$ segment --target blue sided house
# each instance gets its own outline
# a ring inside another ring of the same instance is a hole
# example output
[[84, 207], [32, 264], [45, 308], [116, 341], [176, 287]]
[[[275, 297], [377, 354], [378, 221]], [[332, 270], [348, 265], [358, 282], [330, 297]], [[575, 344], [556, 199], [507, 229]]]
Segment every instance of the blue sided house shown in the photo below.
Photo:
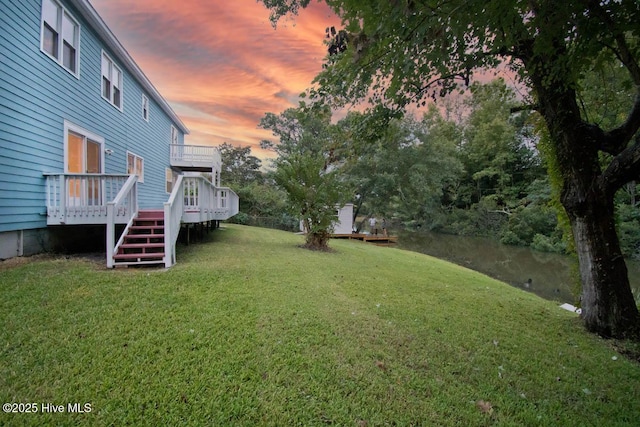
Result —
[[175, 247], [179, 231], [190, 224], [213, 226], [238, 213], [238, 197], [233, 191], [220, 185], [221, 160], [215, 147], [184, 145], [188, 129], [130, 56], [87, 0], [0, 0], [0, 176], [0, 259], [31, 254], [66, 245], [99, 240], [106, 246], [106, 262], [109, 267], [134, 264], [162, 264], [168, 267], [176, 262]]

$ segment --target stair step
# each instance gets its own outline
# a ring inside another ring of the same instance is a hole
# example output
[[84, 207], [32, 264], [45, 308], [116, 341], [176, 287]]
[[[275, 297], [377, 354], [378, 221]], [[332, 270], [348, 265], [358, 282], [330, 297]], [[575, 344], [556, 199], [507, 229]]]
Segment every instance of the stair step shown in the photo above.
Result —
[[160, 224], [147, 222], [134, 222], [130, 228], [141, 230], [144, 229], [154, 229], [152, 228], [159, 229], [164, 229], [164, 224]]
[[164, 260], [152, 260], [148, 261], [120, 261], [115, 263], [114, 266], [117, 268], [133, 266], [152, 265], [159, 265], [164, 264]]
[[163, 244], [162, 247], [122, 247], [122, 245], [119, 249], [118, 255], [129, 254], [156, 254], [162, 252], [164, 249]]
[[120, 245], [120, 249], [135, 249], [142, 248], [140, 249], [149, 248], [162, 248], [164, 247], [164, 243], [159, 242], [157, 243], [124, 243]]
[[123, 259], [127, 259], [129, 260], [133, 259], [144, 260], [162, 260], [164, 257], [164, 252], [159, 252], [155, 253], [143, 253], [121, 254], [117, 254], [113, 256], [115, 260]]
[[130, 230], [148, 230], [159, 229], [163, 230], [164, 229], [164, 225], [132, 225], [130, 228]]
[[145, 233], [141, 234], [128, 234], [125, 236], [125, 240], [130, 239], [163, 239], [165, 235], [157, 233], [153, 234], [149, 233]]
[[134, 220], [134, 222], [149, 222], [160, 223], [164, 223], [164, 218], [162, 217], [155, 218], [151, 217], [136, 217]]
[[156, 219], [164, 219], [164, 211], [162, 210], [139, 210], [137, 218], [141, 218], [147, 219], [151, 218]]
[[129, 233], [136, 235], [143, 235], [160, 234], [156, 232], [164, 233], [164, 227], [153, 226], [147, 225], [132, 225], [129, 229]]

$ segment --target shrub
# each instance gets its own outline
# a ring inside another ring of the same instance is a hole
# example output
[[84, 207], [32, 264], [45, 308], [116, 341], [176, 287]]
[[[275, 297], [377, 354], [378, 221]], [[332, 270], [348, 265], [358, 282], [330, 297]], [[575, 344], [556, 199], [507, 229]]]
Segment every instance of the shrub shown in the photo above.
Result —
[[542, 252], [551, 252], [562, 253], [566, 251], [566, 246], [562, 240], [554, 236], [550, 237], [542, 234], [535, 234], [531, 244], [531, 248]]

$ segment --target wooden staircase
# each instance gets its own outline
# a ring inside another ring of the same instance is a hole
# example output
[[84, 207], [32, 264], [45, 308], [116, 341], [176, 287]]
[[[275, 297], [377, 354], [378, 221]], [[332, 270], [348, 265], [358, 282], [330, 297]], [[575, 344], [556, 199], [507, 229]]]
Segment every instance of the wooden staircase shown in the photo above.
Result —
[[122, 243], [119, 247], [117, 252], [113, 257], [115, 266], [163, 264], [165, 255], [164, 251], [165, 245], [164, 211], [160, 210], [141, 210], [133, 221], [126, 234]]

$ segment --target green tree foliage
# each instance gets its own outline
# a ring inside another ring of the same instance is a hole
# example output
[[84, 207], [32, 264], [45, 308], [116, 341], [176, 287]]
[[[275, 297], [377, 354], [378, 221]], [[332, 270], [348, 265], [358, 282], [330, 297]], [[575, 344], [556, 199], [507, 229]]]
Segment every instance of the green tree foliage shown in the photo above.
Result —
[[271, 130], [280, 141], [276, 144], [264, 140], [262, 146], [272, 148], [279, 156], [272, 162], [275, 169], [273, 176], [274, 180], [287, 193], [290, 213], [302, 220], [306, 233], [306, 248], [317, 250], [327, 250], [332, 227], [337, 218], [336, 214], [338, 205], [343, 205], [346, 194], [339, 173], [339, 156], [341, 144], [336, 141], [335, 127], [330, 123], [331, 115], [329, 109], [317, 109], [310, 111], [300, 109], [289, 109], [278, 115], [267, 113], [261, 121], [260, 127]]
[[343, 171], [356, 190], [354, 199], [364, 212], [377, 213], [409, 227], [459, 234], [498, 237], [508, 244], [531, 245], [536, 234], [544, 236], [549, 244], [537, 246], [546, 250], [563, 251], [562, 234], [557, 228], [556, 209], [551, 205], [551, 192], [540, 158], [534, 147], [536, 140], [532, 135], [528, 112], [512, 115], [509, 108], [515, 104], [513, 91], [507, 88], [504, 82], [499, 79], [486, 85], [474, 84], [468, 97], [457, 105], [451, 104], [443, 111], [431, 104], [420, 121], [408, 116], [402, 119], [392, 119], [374, 132], [363, 128], [368, 123], [378, 123], [369, 114], [351, 113], [340, 124], [346, 139], [353, 148], [348, 165]]
[[[437, 1], [327, 0], [327, 4], [342, 18], [346, 32], [339, 32], [329, 47], [335, 54], [328, 59], [327, 67], [316, 78], [311, 97], [338, 106], [367, 99], [371, 105], [401, 110], [409, 104], [423, 105], [431, 97], [443, 96], [469, 83], [474, 72], [504, 64], [509, 66], [531, 90], [532, 105], [542, 117], [549, 133], [549, 152], [562, 180], [561, 201], [571, 224], [579, 261], [582, 286], [582, 317], [588, 330], [607, 336], [640, 336], [640, 316], [632, 295], [617, 235], [613, 200], [616, 192], [639, 175], [640, 167], [640, 141], [632, 142], [640, 124], [640, 3], [633, 0], [564, 2], [544, 0]], [[581, 107], [580, 82], [590, 70], [607, 71], [601, 64], [614, 64], [623, 68], [632, 83], [627, 91], [634, 100], [621, 119], [610, 127], [594, 122]], [[273, 13], [273, 20], [307, 5], [309, 0], [263, 0]], [[603, 168], [601, 153], [612, 157]]]
[[[531, 245], [536, 234], [550, 236], [554, 240], [561, 240], [561, 233], [556, 232], [555, 209], [549, 205], [548, 182], [544, 177], [545, 173], [540, 156], [535, 148], [537, 139], [532, 133], [531, 112], [510, 113], [516, 104], [514, 91], [507, 87], [502, 78], [485, 85], [474, 83], [462, 106], [468, 115], [460, 124], [462, 136], [458, 151], [465, 168], [451, 221], [445, 222], [443, 229], [449, 232], [493, 236], [499, 236], [502, 242], [512, 244]], [[560, 250], [562, 246], [548, 245], [544, 247]]]
[[288, 230], [294, 230], [298, 223], [296, 219], [287, 214], [286, 194], [261, 170], [262, 163], [260, 159], [251, 154], [251, 147], [236, 147], [228, 143], [224, 143], [219, 146], [222, 161], [221, 182], [225, 185], [230, 187], [238, 194], [240, 202], [239, 213], [231, 220], [236, 223], [267, 226], [273, 228]]
[[471, 112], [464, 124], [464, 135], [460, 151], [468, 176], [466, 184], [475, 187], [471, 192], [471, 200], [475, 202], [490, 196], [498, 207], [506, 207], [523, 197], [525, 188], [541, 170], [539, 158], [530, 145], [534, 142], [529, 138], [526, 117], [530, 114], [522, 112], [515, 116], [510, 113], [510, 109], [516, 105], [515, 93], [505, 85], [503, 80], [499, 79], [485, 85], [476, 83], [471, 86], [471, 96], [466, 99], [465, 106]]
[[[343, 172], [355, 192], [353, 199], [357, 201], [356, 206], [364, 206], [364, 212], [374, 213], [398, 220], [408, 225], [421, 224], [433, 216], [433, 212], [438, 210], [443, 200], [451, 197], [448, 192], [454, 187], [462, 170], [462, 166], [456, 155], [456, 146], [453, 140], [432, 137], [425, 120], [419, 121], [409, 117], [402, 119], [393, 119], [373, 138], [371, 133], [365, 133], [371, 140], [366, 144], [359, 141], [350, 140], [353, 149], [350, 153], [349, 160]], [[352, 113], [341, 122], [344, 129], [358, 128], [360, 123], [366, 122], [372, 118], [360, 113]], [[433, 116], [439, 114], [434, 108], [429, 117], [434, 120]], [[358, 132], [350, 132], [351, 137], [358, 139]]]
[[222, 166], [221, 177], [221, 181], [235, 189], [241, 188], [253, 183], [260, 183], [264, 180], [261, 171], [262, 163], [260, 159], [252, 155], [250, 146], [242, 147], [233, 146], [226, 142], [218, 146], [221, 156]]

